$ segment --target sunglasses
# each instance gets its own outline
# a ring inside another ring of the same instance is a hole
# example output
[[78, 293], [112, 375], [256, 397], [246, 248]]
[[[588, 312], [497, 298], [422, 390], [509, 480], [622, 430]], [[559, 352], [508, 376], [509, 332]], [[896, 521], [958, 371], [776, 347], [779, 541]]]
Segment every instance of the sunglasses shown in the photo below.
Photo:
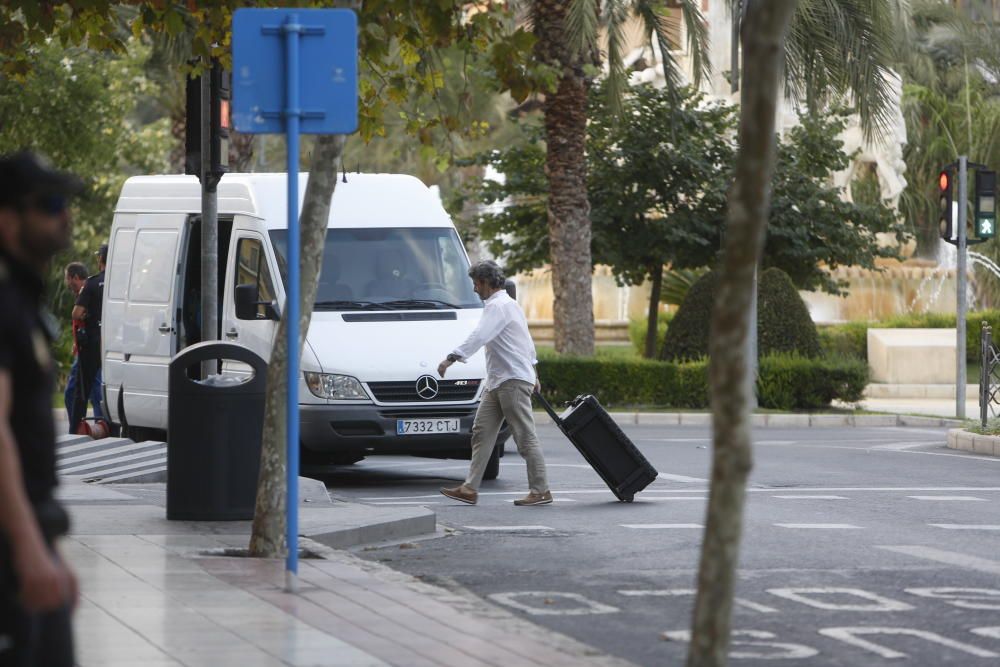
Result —
[[32, 200], [31, 207], [45, 214], [53, 216], [60, 215], [66, 211], [68, 205], [67, 200], [64, 196], [58, 195], [39, 195]]

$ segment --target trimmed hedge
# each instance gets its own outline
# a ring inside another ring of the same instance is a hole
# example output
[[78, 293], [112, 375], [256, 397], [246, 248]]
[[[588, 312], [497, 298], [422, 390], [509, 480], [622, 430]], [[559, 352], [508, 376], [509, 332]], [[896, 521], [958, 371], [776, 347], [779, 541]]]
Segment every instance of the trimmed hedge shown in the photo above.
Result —
[[760, 273], [758, 280], [758, 344], [761, 355], [779, 354], [783, 353], [796, 354], [807, 357], [819, 357], [821, 353], [815, 325], [812, 320], [807, 307], [787, 273], [777, 268], [770, 268]]
[[[821, 326], [818, 330], [821, 348], [826, 355], [843, 355], [867, 361], [867, 328], [955, 328], [955, 314], [925, 313], [898, 316], [877, 322], [850, 322], [842, 324]], [[986, 310], [967, 313], [966, 338], [967, 359], [972, 362], [979, 362], [979, 342], [981, 323], [986, 320], [994, 329], [994, 341], [1000, 340], [1000, 310]]]
[[[633, 348], [638, 355], [643, 356], [645, 349], [645, 339], [647, 331], [647, 318], [640, 319], [631, 319], [628, 324], [628, 335]], [[668, 326], [674, 314], [669, 312], [665, 313], [661, 312], [658, 317], [656, 343], [655, 350], [657, 354], [662, 349]]]
[[[804, 303], [789, 276], [778, 268], [771, 268], [762, 272], [758, 279], [758, 347], [761, 355], [780, 354], [797, 354], [808, 357], [820, 357], [821, 350], [815, 326]], [[715, 296], [716, 271], [704, 275], [692, 286], [667, 330], [660, 356], [661, 360], [677, 362], [694, 360], [707, 356], [711, 315]]]
[[[680, 364], [640, 359], [630, 360], [614, 360], [566, 357], [550, 357], [539, 360], [538, 371], [546, 398], [555, 404], [566, 403], [581, 394], [593, 394], [608, 408], [631, 406], [655, 406], [690, 409], [704, 409], [709, 406], [708, 361], [702, 360]], [[761, 357], [758, 384], [758, 394], [761, 407], [785, 410], [824, 408], [834, 399], [848, 402], [858, 402], [868, 381], [868, 366], [860, 360], [843, 358], [811, 359], [795, 355], [782, 354]]]

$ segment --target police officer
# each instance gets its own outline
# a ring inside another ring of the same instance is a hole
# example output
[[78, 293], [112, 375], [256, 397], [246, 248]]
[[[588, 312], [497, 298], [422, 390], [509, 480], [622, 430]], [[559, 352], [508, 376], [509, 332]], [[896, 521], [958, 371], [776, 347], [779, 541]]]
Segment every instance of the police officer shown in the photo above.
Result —
[[47, 162], [29, 152], [0, 156], [0, 314], [0, 449], [0, 667], [72, 667], [73, 653], [70, 614], [77, 598], [77, 580], [58, 552], [56, 540], [68, 530], [68, 516], [52, 495], [56, 482], [55, 428], [52, 411], [54, 363], [51, 353], [52, 334], [43, 311], [43, 278], [52, 257], [69, 246], [71, 227], [66, 198], [78, 193], [82, 185], [76, 178], [53, 169]]
[[[83, 419], [86, 415], [86, 406], [88, 398], [101, 396], [101, 327], [103, 294], [108, 246], [105, 244], [97, 251], [99, 272], [87, 279], [76, 300], [72, 315], [76, 331], [80, 380], [80, 384], [75, 403], [74, 418]], [[102, 415], [97, 403], [95, 407], [94, 417], [99, 419]], [[79, 424], [72, 424], [74, 433]]]

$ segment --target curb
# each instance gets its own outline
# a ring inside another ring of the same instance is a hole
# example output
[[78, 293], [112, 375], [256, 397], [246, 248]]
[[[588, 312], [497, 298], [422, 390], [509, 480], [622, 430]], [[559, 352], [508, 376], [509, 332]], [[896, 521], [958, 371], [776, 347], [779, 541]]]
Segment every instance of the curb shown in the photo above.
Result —
[[328, 530], [302, 530], [303, 536], [316, 542], [335, 549], [344, 549], [383, 542], [388, 542], [433, 535], [437, 531], [436, 513], [429, 509], [417, 507], [410, 509], [409, 516], [399, 517], [401, 511], [398, 507], [393, 511], [396, 516], [383, 519], [376, 519], [353, 527]]
[[955, 428], [948, 431], [947, 438], [947, 447], [953, 449], [989, 456], [1000, 457], [1000, 437], [976, 434], [960, 428]]
[[[887, 414], [865, 415], [809, 414], [751, 414], [751, 426], [757, 428], [821, 428], [844, 427], [955, 427], [963, 424], [963, 420], [928, 416]], [[610, 412], [611, 416], [621, 425], [707, 426], [711, 426], [711, 414], [695, 412], [676, 413]], [[552, 420], [547, 413], [537, 411], [534, 415], [536, 424], [551, 424]]]

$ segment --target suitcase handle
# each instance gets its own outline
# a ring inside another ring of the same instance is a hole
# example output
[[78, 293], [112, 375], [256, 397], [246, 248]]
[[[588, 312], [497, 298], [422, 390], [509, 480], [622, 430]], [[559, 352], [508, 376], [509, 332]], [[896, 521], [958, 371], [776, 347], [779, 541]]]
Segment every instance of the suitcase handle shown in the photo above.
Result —
[[562, 421], [551, 405], [540, 392], [534, 392], [534, 396], [536, 397], [543, 408], [549, 415], [557, 425], [562, 426]]

